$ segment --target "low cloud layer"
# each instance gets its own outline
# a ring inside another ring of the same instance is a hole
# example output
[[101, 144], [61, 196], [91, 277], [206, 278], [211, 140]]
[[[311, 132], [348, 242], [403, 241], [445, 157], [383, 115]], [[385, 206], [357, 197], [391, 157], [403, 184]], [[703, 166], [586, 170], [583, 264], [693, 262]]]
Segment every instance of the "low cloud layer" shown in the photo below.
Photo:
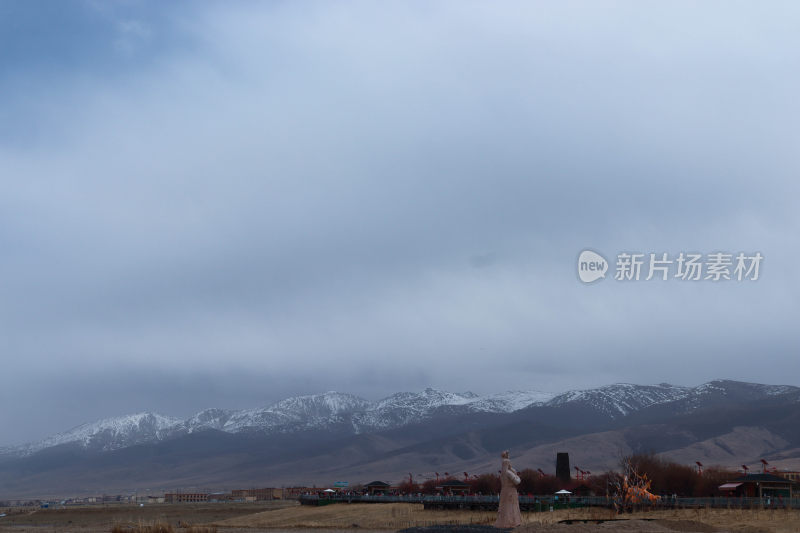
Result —
[[[428, 386], [480, 392], [535, 388], [554, 391], [620, 382], [695, 384], [718, 377], [798, 385], [798, 317], [797, 181], [798, 8], [793, 4], [508, 3], [189, 3], [165, 8], [157, 3], [11, 2], [1, 8], [0, 92], [0, 247], [0, 334], [4, 366], [0, 383], [0, 445], [36, 438], [91, 419], [148, 409], [181, 416], [209, 406], [242, 407], [264, 404], [292, 394], [334, 389], [374, 397]], [[587, 287], [576, 280], [576, 255], [587, 246], [613, 258], [617, 252], [761, 252], [765, 258], [758, 282], [602, 282]]]

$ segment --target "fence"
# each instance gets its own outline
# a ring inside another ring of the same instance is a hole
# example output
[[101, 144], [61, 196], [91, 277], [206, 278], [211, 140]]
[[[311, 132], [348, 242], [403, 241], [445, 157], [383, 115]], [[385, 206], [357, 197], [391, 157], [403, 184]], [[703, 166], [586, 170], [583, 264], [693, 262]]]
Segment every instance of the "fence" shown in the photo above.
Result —
[[[449, 496], [416, 494], [400, 495], [365, 495], [336, 493], [320, 495], [301, 495], [299, 499], [302, 505], [325, 505], [339, 503], [412, 503], [423, 504], [426, 509], [450, 509], [497, 510], [499, 499], [499, 495], [479, 495]], [[654, 503], [640, 506], [649, 509], [714, 508], [747, 509], [774, 508], [791, 508], [800, 509], [800, 498], [748, 498], [740, 497], [734, 498], [720, 497], [684, 498], [665, 497]], [[565, 508], [588, 507], [612, 507], [612, 501], [605, 497], [588, 497], [578, 496], [558, 497], [547, 495], [539, 496], [519, 496], [520, 510], [534, 512]]]

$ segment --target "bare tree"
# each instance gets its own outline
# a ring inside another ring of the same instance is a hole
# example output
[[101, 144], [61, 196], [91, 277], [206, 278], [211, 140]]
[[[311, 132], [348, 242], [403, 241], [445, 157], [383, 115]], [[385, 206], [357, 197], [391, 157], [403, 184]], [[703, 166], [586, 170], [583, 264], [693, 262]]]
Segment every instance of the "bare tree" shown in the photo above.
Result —
[[611, 489], [611, 495], [614, 508], [620, 513], [633, 510], [635, 506], [647, 505], [651, 505], [657, 502], [661, 498], [650, 492], [651, 482], [646, 473], [639, 473], [630, 458], [625, 458], [622, 462], [622, 473], [609, 477], [609, 482]]

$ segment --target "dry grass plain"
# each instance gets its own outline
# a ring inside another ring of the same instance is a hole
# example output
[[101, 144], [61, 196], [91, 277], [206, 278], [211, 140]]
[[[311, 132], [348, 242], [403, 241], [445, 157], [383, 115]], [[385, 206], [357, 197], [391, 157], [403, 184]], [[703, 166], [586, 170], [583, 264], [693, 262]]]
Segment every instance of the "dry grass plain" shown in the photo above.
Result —
[[68, 507], [61, 509], [18, 508], [0, 509], [0, 514], [7, 513], [6, 517], [0, 518], [0, 533], [109, 533], [116, 524], [125, 527], [141, 524], [150, 524], [161, 522], [171, 524], [179, 530], [178, 525], [204, 524], [216, 522], [239, 516], [297, 505], [294, 501], [277, 501], [273, 502], [230, 504], [221, 503], [207, 504], [166, 504], [146, 505], [142, 507], [133, 505], [83, 506]]
[[[772, 532], [779, 533], [800, 532], [800, 511], [770, 510], [731, 510], [711, 509], [656, 511], [618, 516], [608, 510], [589, 508], [537, 513], [524, 513], [520, 532], [549, 531], [598, 531], [607, 530], [650, 531], [656, 525], [669, 531], [700, 532], [724, 531], [750, 533]], [[242, 516], [216, 523], [222, 532], [228, 527], [268, 530], [313, 529], [319, 528], [376, 530], [383, 529], [395, 530], [444, 524], [451, 525], [491, 525], [495, 519], [495, 513], [448, 510], [424, 510], [421, 504], [339, 504], [320, 507], [294, 507]], [[559, 524], [562, 520], [608, 520], [633, 519], [636, 524], [616, 521], [600, 525], [576, 523], [571, 525]]]
[[[426, 510], [420, 504], [339, 504], [320, 507], [300, 506], [294, 502], [270, 502], [262, 504], [191, 504], [101, 507], [78, 507], [63, 509], [8, 510], [12, 513], [0, 519], [0, 533], [109, 533], [115, 525], [123, 529], [142, 524], [164, 522], [172, 525], [178, 533], [182, 529], [179, 525], [216, 526], [219, 533], [291, 532], [300, 533], [323, 529], [325, 533], [354, 530], [364, 533], [437, 525], [492, 525], [496, 514], [487, 512]], [[800, 511], [772, 510], [731, 510], [709, 509], [658, 511], [617, 516], [605, 510], [594, 508], [523, 514], [524, 524], [515, 532], [532, 533], [543, 531], [557, 533], [605, 533], [615, 531], [638, 533], [702, 533], [721, 532], [744, 533], [800, 533]], [[579, 522], [620, 519], [628, 520], [601, 523]], [[564, 520], [575, 520], [572, 524], [558, 523]]]

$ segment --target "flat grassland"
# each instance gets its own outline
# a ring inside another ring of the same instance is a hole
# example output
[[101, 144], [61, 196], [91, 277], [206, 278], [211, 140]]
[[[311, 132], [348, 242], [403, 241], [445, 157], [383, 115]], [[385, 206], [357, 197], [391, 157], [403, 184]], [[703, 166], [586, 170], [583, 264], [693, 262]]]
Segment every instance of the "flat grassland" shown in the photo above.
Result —
[[[586, 508], [534, 513], [523, 513], [523, 524], [517, 531], [529, 533], [536, 531], [573, 531], [577, 533], [588, 531], [674, 531], [707, 533], [714, 531], [725, 531], [749, 533], [789, 533], [800, 532], [800, 510], [738, 510], [710, 509], [657, 511], [618, 515], [608, 510], [596, 508]], [[375, 530], [382, 529], [397, 530], [412, 527], [424, 527], [436, 525], [492, 525], [497, 513], [453, 510], [424, 510], [422, 504], [392, 504], [337, 504], [320, 507], [302, 506], [240, 516], [215, 523], [223, 533], [228, 527], [270, 530], [311, 529], [323, 528]], [[570, 525], [558, 523], [565, 520], [614, 521], [601, 524], [576, 522]]]
[[[158, 522], [171, 524], [178, 533], [182, 525], [216, 525], [219, 533], [244, 533], [289, 531], [299, 533], [322, 529], [327, 533], [345, 530], [357, 530], [362, 533], [439, 525], [492, 525], [496, 513], [452, 510], [424, 510], [421, 504], [337, 504], [320, 507], [301, 506], [294, 502], [277, 502], [230, 504], [163, 504], [143, 506], [90, 506], [59, 509], [34, 509], [14, 508], [0, 511], [9, 514], [0, 519], [0, 533], [108, 533], [114, 525], [127, 527]], [[666, 533], [670, 532], [695, 533], [727, 532], [746, 533], [781, 533], [800, 532], [800, 510], [735, 510], [711, 509], [655, 511], [618, 515], [603, 509], [591, 508], [537, 513], [523, 513], [523, 524], [515, 533], [534, 533], [540, 531], [559, 533], [609, 533], [615, 531], [638, 533]], [[573, 520], [572, 524], [558, 523], [565, 520]]]
[[272, 501], [274, 502], [243, 503], [153, 504], [140, 507], [136, 505], [91, 505], [49, 509], [17, 507], [11, 508], [0, 508], [0, 514], [6, 512], [7, 516], [0, 518], [0, 533], [108, 533], [114, 525], [129, 526], [159, 522], [168, 523], [175, 527], [179, 524], [196, 525], [221, 521], [234, 517], [297, 505], [295, 501]]

